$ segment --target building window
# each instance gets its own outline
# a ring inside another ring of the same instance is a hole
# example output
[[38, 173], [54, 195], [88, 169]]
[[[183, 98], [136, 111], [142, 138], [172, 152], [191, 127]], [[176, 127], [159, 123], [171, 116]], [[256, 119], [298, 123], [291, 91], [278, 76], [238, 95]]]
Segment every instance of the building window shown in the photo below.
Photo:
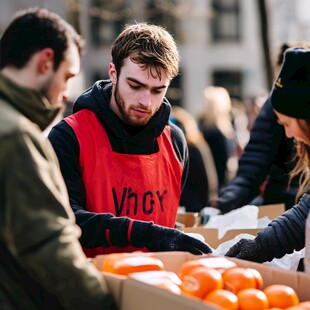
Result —
[[128, 12], [125, 0], [92, 0], [92, 4], [89, 10], [91, 22], [90, 21], [91, 32], [90, 30], [92, 44], [95, 46], [109, 45], [115, 40], [117, 36], [121, 31], [127, 20]]
[[79, 0], [72, 0], [66, 2], [67, 8], [67, 16], [66, 20], [73, 26], [78, 33], [83, 33], [81, 32], [80, 15], [80, 11]]
[[211, 28], [213, 41], [240, 41], [240, 28], [241, 30], [240, 21], [240, 17], [239, 0], [212, 0]]
[[229, 93], [232, 98], [242, 99], [242, 73], [239, 71], [217, 70], [213, 72], [213, 85], [216, 86], [224, 87]]
[[148, 0], [146, 7], [146, 12], [147, 20], [151, 23], [159, 25], [167, 29], [167, 30], [173, 37], [179, 41], [180, 37], [178, 29], [180, 28], [177, 24], [178, 19], [177, 17], [176, 10], [177, 4], [175, 0]]

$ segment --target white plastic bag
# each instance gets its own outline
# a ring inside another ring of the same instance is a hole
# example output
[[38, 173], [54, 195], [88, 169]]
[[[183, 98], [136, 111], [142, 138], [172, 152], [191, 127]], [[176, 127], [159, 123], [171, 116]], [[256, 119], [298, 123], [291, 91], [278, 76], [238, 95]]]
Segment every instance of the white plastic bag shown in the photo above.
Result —
[[249, 205], [233, 210], [223, 215], [216, 215], [212, 216], [204, 227], [207, 228], [214, 228], [218, 229], [218, 238], [221, 239], [225, 234], [228, 230], [235, 229], [249, 229], [258, 227], [258, 213], [259, 211], [257, 206], [252, 205]]

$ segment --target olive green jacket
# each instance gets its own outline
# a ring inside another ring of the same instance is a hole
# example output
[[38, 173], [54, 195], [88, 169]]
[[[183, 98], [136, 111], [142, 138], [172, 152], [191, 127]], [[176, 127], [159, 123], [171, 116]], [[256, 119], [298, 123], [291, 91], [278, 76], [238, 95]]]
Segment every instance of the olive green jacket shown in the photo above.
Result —
[[58, 110], [52, 107], [48, 101], [37, 92], [20, 87], [0, 74], [0, 280], [0, 309], [114, 309], [113, 303], [101, 275], [85, 257], [78, 240], [80, 236], [80, 229], [76, 226], [74, 215], [70, 207], [65, 185], [52, 147], [42, 132], [54, 118]]

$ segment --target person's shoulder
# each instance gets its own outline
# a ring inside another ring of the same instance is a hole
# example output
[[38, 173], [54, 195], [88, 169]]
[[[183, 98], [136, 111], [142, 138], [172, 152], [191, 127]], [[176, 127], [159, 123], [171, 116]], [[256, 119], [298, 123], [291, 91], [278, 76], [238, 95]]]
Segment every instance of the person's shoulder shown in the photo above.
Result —
[[175, 124], [171, 121], [169, 121], [168, 124], [169, 128], [170, 126], [171, 132], [172, 133], [180, 136], [184, 136], [184, 134], [182, 130], [179, 126]]
[[63, 141], [65, 143], [69, 143], [72, 139], [72, 137], [75, 141], [76, 137], [74, 131], [71, 127], [66, 120], [71, 116], [68, 116], [60, 121], [52, 127], [48, 134], [48, 138], [51, 142], [53, 145], [59, 143], [59, 141]]
[[276, 115], [273, 109], [270, 97], [268, 97], [265, 102], [262, 106], [259, 113], [258, 112], [257, 119], [263, 118], [267, 116], [270, 118], [275, 119], [277, 119]]
[[44, 144], [45, 137], [43, 136], [42, 132], [39, 127], [30, 120], [16, 109], [4, 101], [0, 99], [0, 108], [1, 112], [0, 117], [0, 135], [3, 142], [4, 139], [13, 141], [14, 139], [14, 144], [27, 144], [27, 142], [32, 141], [32, 144], [39, 145], [43, 143]]
[[8, 161], [14, 161], [14, 159], [18, 158], [22, 159], [23, 164], [26, 168], [34, 163], [33, 158], [40, 158], [51, 159], [53, 158], [51, 146], [39, 127], [21, 114], [11, 110], [10, 113], [0, 114], [0, 128], [1, 150], [1, 157], [4, 162], [6, 157]]
[[23, 122], [24, 121], [22, 116], [21, 113], [6, 102], [5, 101], [0, 99], [0, 107], [1, 111], [0, 120], [0, 129], [1, 135], [9, 134], [18, 130], [21, 128], [21, 122]]
[[177, 125], [170, 121], [169, 121], [168, 125], [169, 125], [171, 131], [171, 135], [172, 139], [177, 141], [180, 142], [186, 143], [186, 141], [184, 133], [181, 128], [177, 126]]

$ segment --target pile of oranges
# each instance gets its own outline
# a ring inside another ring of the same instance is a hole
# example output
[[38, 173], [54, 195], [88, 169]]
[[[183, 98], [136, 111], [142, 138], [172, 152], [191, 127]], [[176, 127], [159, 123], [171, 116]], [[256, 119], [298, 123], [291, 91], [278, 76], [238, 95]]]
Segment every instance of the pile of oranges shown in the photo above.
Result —
[[295, 310], [310, 309], [310, 301], [304, 302], [300, 302], [296, 293], [290, 286], [279, 284], [274, 284], [263, 288], [263, 280], [261, 274], [255, 269], [238, 267], [234, 262], [223, 257], [211, 257], [188, 261], [181, 266], [177, 274], [171, 272], [165, 271], [163, 263], [157, 258], [151, 256], [118, 254], [110, 254], [104, 261], [102, 270], [129, 276], [156, 286], [170, 291], [176, 294], [182, 295], [227, 309], [236, 310], [249, 310], [285, 309]]
[[[285, 285], [270, 285], [263, 290], [263, 280], [261, 275], [256, 269], [237, 267], [237, 266], [226, 268], [211, 268], [206, 265], [202, 265], [199, 260], [184, 263], [179, 271], [179, 275], [182, 282], [181, 286], [181, 290], [183, 294], [191, 297], [198, 298], [207, 303], [211, 303], [226, 309], [239, 310], [245, 310], [289, 309], [293, 308], [291, 309], [303, 309], [296, 292], [290, 287]], [[299, 308], [295, 308], [298, 304]]]

